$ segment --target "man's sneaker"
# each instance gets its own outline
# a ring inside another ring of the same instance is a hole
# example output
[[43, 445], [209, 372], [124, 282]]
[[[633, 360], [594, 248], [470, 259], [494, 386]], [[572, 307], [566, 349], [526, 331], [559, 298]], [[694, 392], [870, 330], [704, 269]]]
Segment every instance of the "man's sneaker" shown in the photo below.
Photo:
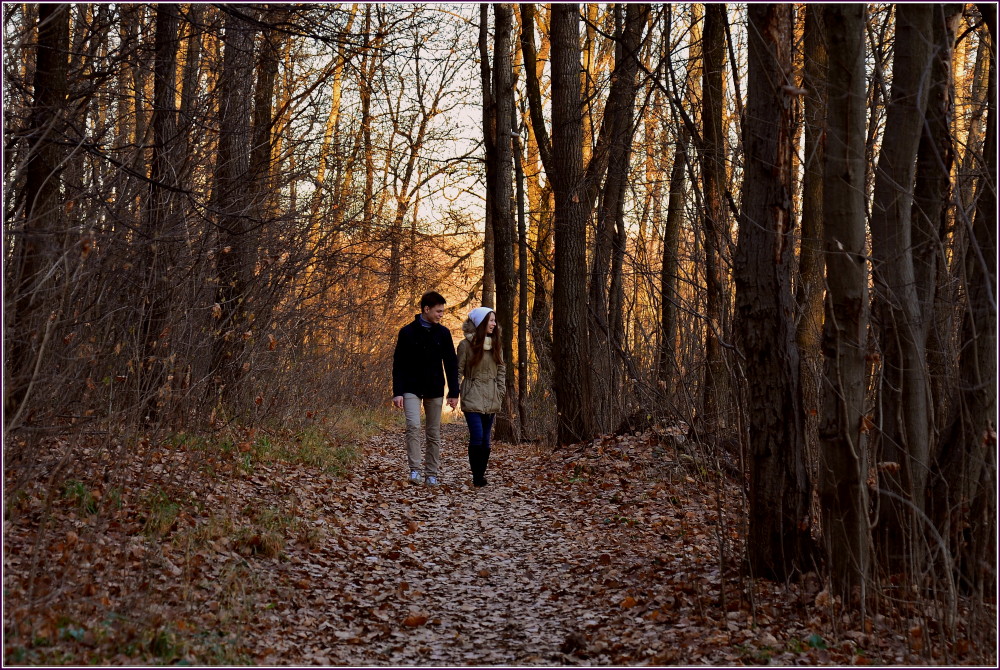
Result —
[[427, 486], [431, 487], [435, 487], [439, 485], [439, 482], [436, 476], [431, 475], [426, 478], [425, 482]]
[[423, 481], [420, 472], [416, 470], [410, 471], [409, 479], [409, 483], [415, 485], [419, 485], [423, 483]]

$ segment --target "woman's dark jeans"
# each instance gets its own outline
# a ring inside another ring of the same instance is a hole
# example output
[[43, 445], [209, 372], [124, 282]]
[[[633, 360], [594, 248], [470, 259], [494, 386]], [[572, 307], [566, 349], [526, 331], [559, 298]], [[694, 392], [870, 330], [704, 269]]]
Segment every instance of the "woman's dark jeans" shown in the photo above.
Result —
[[472, 412], [467, 412], [464, 414], [470, 433], [470, 444], [479, 445], [489, 450], [490, 444], [491, 431], [495, 416], [495, 414], [484, 414]]
[[490, 440], [495, 414], [485, 414], [466, 411], [465, 416], [470, 434], [470, 439], [468, 449], [469, 462], [473, 477], [473, 483], [477, 486], [484, 486], [488, 483], [485, 478], [485, 474], [490, 456]]

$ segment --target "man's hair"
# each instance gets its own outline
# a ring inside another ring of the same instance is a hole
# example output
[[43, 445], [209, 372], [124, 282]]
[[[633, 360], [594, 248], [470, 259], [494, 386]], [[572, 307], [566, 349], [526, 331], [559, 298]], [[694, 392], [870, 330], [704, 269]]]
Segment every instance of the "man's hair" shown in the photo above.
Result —
[[435, 291], [428, 291], [421, 296], [420, 306], [422, 310], [427, 307], [433, 308], [439, 305], [447, 304], [445, 298], [439, 293]]

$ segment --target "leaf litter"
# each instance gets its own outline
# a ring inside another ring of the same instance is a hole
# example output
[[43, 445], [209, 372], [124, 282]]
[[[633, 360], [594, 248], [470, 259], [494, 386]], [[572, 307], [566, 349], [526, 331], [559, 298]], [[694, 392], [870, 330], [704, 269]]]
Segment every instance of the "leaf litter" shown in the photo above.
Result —
[[[7, 495], [4, 533], [5, 659], [8, 663], [148, 663], [391, 666], [430, 665], [783, 665], [954, 664], [994, 662], [996, 653], [973, 646], [965, 629], [931, 639], [926, 613], [904, 608], [861, 621], [856, 614], [840, 611], [814, 573], [788, 585], [742, 577], [742, 490], [737, 482], [699, 467], [671, 430], [604, 438], [556, 451], [530, 445], [495, 444], [485, 489], [474, 489], [469, 481], [463, 426], [443, 426], [442, 486], [432, 489], [408, 484], [401, 432], [382, 433], [366, 443], [363, 460], [340, 479], [299, 463], [259, 463], [248, 471], [238, 461], [205, 464], [205, 456], [180, 447], [150, 446], [149, 462], [159, 467], [131, 473], [145, 493], [129, 495], [99, 480], [51, 496], [41, 484], [21, 488], [16, 500]], [[96, 449], [80, 455], [99, 472], [108, 452]]]

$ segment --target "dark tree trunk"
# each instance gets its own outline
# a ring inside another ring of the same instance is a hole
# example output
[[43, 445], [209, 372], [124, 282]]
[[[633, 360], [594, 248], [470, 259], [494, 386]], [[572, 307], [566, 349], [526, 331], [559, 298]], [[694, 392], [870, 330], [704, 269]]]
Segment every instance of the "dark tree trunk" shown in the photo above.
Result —
[[865, 251], [866, 226], [864, 185], [866, 92], [865, 61], [865, 5], [837, 4], [823, 8], [829, 52], [826, 134], [823, 173], [823, 229], [827, 283], [822, 345], [824, 361], [824, 379], [819, 429], [820, 448], [818, 478], [825, 547], [834, 593], [848, 603], [856, 587], [863, 605], [870, 562], [870, 532], [868, 520], [868, 467], [866, 435], [862, 430], [865, 413], [866, 368], [865, 360], [868, 314], [868, 281]]
[[140, 390], [144, 406], [144, 415], [152, 420], [165, 399], [156, 397], [167, 375], [166, 362], [169, 358], [169, 310], [176, 278], [171, 276], [171, 270], [177, 263], [182, 231], [178, 230], [179, 203], [176, 190], [180, 164], [177, 110], [175, 105], [179, 18], [178, 6], [162, 2], [156, 9], [154, 53], [154, 91], [151, 123], [153, 142], [150, 166], [150, 188], [145, 209], [145, 243], [142, 259], [144, 270], [143, 285], [147, 301], [143, 306], [142, 327], [145, 350], [141, 373]]
[[508, 4], [497, 3], [493, 5], [496, 18], [494, 44], [493, 88], [495, 107], [495, 179], [489, 190], [493, 202], [488, 204], [493, 211], [494, 251], [497, 297], [496, 304], [497, 319], [503, 333], [502, 344], [504, 361], [507, 368], [505, 398], [501, 415], [497, 417], [496, 433], [499, 440], [516, 441], [515, 418], [517, 405], [517, 386], [513, 355], [514, 321], [517, 287], [514, 258], [515, 224], [512, 208], [513, 183], [512, 179], [513, 153], [511, 133], [514, 116], [514, 81], [512, 61], [513, 8]]
[[918, 567], [921, 558], [912, 533], [923, 528], [924, 490], [927, 482], [930, 428], [934, 420], [929, 395], [921, 310], [914, 269], [911, 210], [917, 149], [925, 119], [928, 94], [927, 76], [931, 63], [933, 5], [897, 3], [896, 43], [911, 47], [895, 50], [891, 95], [887, 108], [886, 127], [876, 171], [871, 219], [871, 229], [875, 299], [873, 315], [882, 352], [883, 372], [879, 395], [875, 452], [880, 478], [879, 487], [888, 493], [880, 496], [875, 539], [881, 566], [894, 573], [910, 571]]
[[553, 326], [554, 356], [554, 383], [558, 413], [558, 440], [561, 445], [589, 439], [595, 434], [592, 407], [592, 386], [586, 310], [587, 288], [586, 233], [589, 205], [587, 198], [582, 156], [583, 128], [580, 94], [581, 52], [579, 38], [579, 5], [574, 3], [553, 5], [551, 24], [552, 60], [552, 169], [549, 173], [555, 197], [555, 273]]
[[801, 244], [797, 298], [799, 312], [796, 339], [801, 358], [801, 373], [807, 430], [806, 436], [808, 452], [816, 454], [816, 424], [818, 417], [821, 371], [821, 338], [823, 322], [823, 282], [824, 276], [823, 253], [823, 201], [824, 121], [826, 117], [827, 36], [822, 19], [822, 7], [818, 5], [805, 5], [803, 87], [806, 91], [804, 103], [804, 145], [801, 226]]
[[798, 353], [794, 341], [791, 272], [794, 257], [791, 208], [793, 113], [792, 30], [791, 5], [755, 4], [749, 5], [749, 37], [747, 118], [745, 126], [745, 171], [738, 242], [734, 270], [736, 283], [737, 331], [748, 383], [753, 391], [747, 394], [751, 459], [748, 557], [753, 575], [780, 580], [812, 568], [812, 543], [810, 537], [810, 488], [805, 461]]
[[954, 161], [951, 127], [954, 103], [954, 84], [952, 76], [953, 45], [963, 8], [962, 4], [940, 4], [933, 7], [933, 35], [934, 39], [926, 117], [918, 147], [913, 206], [911, 214], [914, 274], [921, 318], [921, 337], [926, 350], [930, 389], [935, 419], [929, 441], [930, 461], [938, 444], [937, 433], [947, 419], [944, 409], [947, 404], [948, 388], [946, 383], [952, 306], [939, 304], [937, 290], [941, 277], [940, 269], [947, 266], [945, 246], [951, 209], [949, 203], [951, 196], [950, 177]]
[[[934, 517], [953, 548], [964, 588], [988, 599], [996, 588], [996, 552], [997, 530], [996, 506], [997, 468], [997, 269], [997, 113], [994, 105], [988, 111], [983, 155], [986, 160], [978, 188], [969, 248], [965, 256], [965, 287], [967, 302], [961, 329], [960, 382], [956, 409], [942, 440], [942, 448], [937, 460], [939, 475], [932, 490]], [[989, 28], [991, 39], [988, 100], [996, 101], [997, 81], [995, 36], [996, 6], [979, 3]]]
[[253, 97], [254, 38], [256, 30], [252, 21], [256, 10], [244, 7], [241, 11], [227, 14], [225, 23], [223, 69], [220, 81], [220, 126], [213, 198], [213, 205], [219, 231], [219, 245], [217, 260], [218, 282], [216, 289], [218, 324], [213, 360], [217, 383], [224, 387], [227, 394], [234, 394], [244, 374], [246, 342], [251, 336], [248, 305], [253, 277], [256, 250], [252, 247], [250, 237], [257, 213], [251, 209], [250, 168], [250, 151], [252, 143], [251, 120]]
[[726, 426], [725, 408], [721, 406], [728, 394], [727, 385], [728, 374], [720, 340], [724, 332], [725, 293], [722, 254], [725, 233], [728, 229], [726, 210], [722, 199], [726, 185], [725, 158], [726, 154], [722, 120], [723, 106], [723, 74], [725, 58], [725, 4], [710, 4], [705, 6], [705, 23], [703, 41], [704, 67], [703, 73], [702, 140], [701, 156], [704, 206], [703, 219], [705, 258], [706, 298], [705, 316], [706, 320], [705, 351], [706, 363], [699, 424], [711, 433]]
[[[621, 420], [620, 399], [622, 395], [619, 356], [623, 345], [621, 319], [621, 267], [624, 251], [623, 226], [623, 209], [633, 132], [634, 103], [637, 89], [638, 53], [649, 11], [648, 5], [626, 4], [624, 26], [620, 26], [617, 35], [616, 59], [611, 88], [604, 112], [601, 135], [609, 144], [607, 174], [597, 216], [597, 225], [589, 289], [589, 324], [592, 373], [594, 382], [594, 411], [597, 431], [611, 431]], [[614, 10], [621, 13], [621, 5]]]
[[24, 217], [19, 238], [15, 243], [13, 268], [8, 271], [13, 279], [5, 286], [7, 293], [6, 327], [10, 337], [5, 333], [6, 354], [5, 407], [10, 418], [25, 400], [37, 360], [43, 355], [49, 317], [41, 311], [42, 305], [58, 303], [51, 295], [58, 272], [50, 272], [61, 256], [66, 223], [61, 193], [65, 154], [64, 140], [69, 52], [70, 4], [39, 3], [38, 8], [38, 30], [33, 88], [33, 103], [28, 131], [28, 144], [23, 197]]
[[495, 292], [496, 286], [495, 251], [496, 247], [494, 218], [497, 214], [494, 202], [496, 191], [497, 171], [499, 167], [497, 137], [497, 103], [494, 93], [495, 82], [490, 64], [489, 41], [489, 4], [483, 3], [480, 7], [479, 48], [480, 65], [483, 94], [483, 119], [487, 197], [485, 210], [483, 256], [482, 305], [494, 308], [496, 304]]

